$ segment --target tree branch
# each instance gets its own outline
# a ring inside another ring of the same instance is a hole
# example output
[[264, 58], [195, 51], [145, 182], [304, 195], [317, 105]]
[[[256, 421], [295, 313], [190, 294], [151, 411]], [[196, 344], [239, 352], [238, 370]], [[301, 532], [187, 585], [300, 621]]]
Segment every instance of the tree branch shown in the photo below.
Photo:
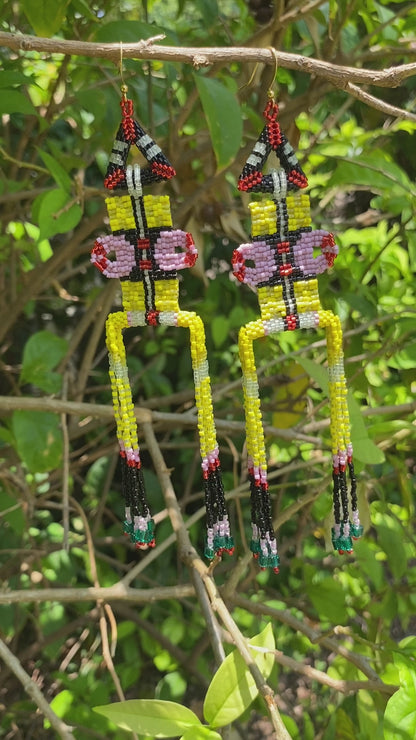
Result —
[[345, 694], [354, 693], [362, 689], [370, 691], [377, 691], [391, 696], [398, 688], [398, 686], [383, 683], [379, 681], [370, 680], [366, 681], [337, 679], [333, 678], [323, 671], [317, 669], [312, 666], [301, 663], [278, 650], [274, 650], [274, 655], [277, 662], [281, 665], [289, 669], [302, 675], [311, 680], [315, 680], [324, 685], [326, 685], [335, 690]]
[[194, 596], [195, 592], [192, 584], [183, 584], [175, 586], [158, 587], [145, 589], [139, 589], [127, 587], [120, 582], [112, 586], [104, 587], [70, 588], [53, 588], [10, 590], [0, 590], [0, 604], [23, 603], [42, 603], [47, 601], [68, 602], [82, 602], [102, 600], [107, 602], [120, 601], [138, 604], [148, 604], [154, 601], [185, 598]]
[[21, 684], [25, 692], [30, 696], [44, 716], [48, 719], [53, 729], [62, 740], [75, 740], [71, 727], [62, 721], [51, 708], [49, 704], [36, 684], [24, 669], [16, 656], [12, 653], [4, 642], [0, 638], [0, 657], [11, 671], [12, 671]]
[[171, 522], [177, 538], [179, 554], [182, 560], [189, 568], [197, 573], [203, 583], [210, 601], [212, 610], [217, 613], [224, 625], [231, 635], [233, 640], [243, 659], [247, 665], [254, 679], [259, 692], [263, 697], [268, 707], [272, 723], [276, 733], [276, 740], [292, 740], [283, 723], [274, 698], [274, 692], [264, 679], [249, 650], [248, 645], [236, 624], [222, 598], [212, 577], [212, 568], [208, 568], [198, 555], [191, 543], [170, 478], [168, 471], [154, 433], [151, 423], [147, 422], [143, 426], [146, 441], [165, 499]]
[[[66, 401], [56, 398], [43, 396], [35, 398], [21, 396], [17, 397], [0, 396], [0, 415], [2, 411], [10, 412], [18, 409], [22, 410], [47, 411], [59, 414], [66, 413], [86, 417], [90, 416], [99, 418], [114, 419], [114, 413], [111, 405], [104, 405]], [[142, 424], [146, 422], [159, 422], [174, 426], [197, 427], [197, 415], [192, 413], [166, 413], [154, 411], [143, 407], [135, 407], [135, 416], [138, 423]], [[320, 445], [320, 439], [289, 429], [279, 429], [268, 425], [265, 429], [266, 433], [282, 438], [307, 442], [314, 445]], [[223, 433], [230, 432], [244, 432], [245, 428], [244, 422], [216, 419], [217, 430]]]
[[[335, 83], [342, 78], [354, 83], [365, 83], [382, 87], [395, 87], [400, 85], [402, 81], [416, 74], [416, 62], [400, 65], [382, 70], [369, 70], [335, 64], [293, 53], [276, 51], [276, 59], [274, 52], [267, 48], [233, 47], [174, 47], [154, 44], [154, 40], [161, 40], [161, 35], [134, 43], [122, 43], [123, 58], [142, 60], [153, 60], [189, 63], [196, 67], [207, 66], [218, 63], [238, 62], [243, 63], [259, 63], [278, 66], [315, 75]], [[0, 32], [0, 45], [18, 51], [35, 51], [53, 54], [58, 53], [108, 59], [118, 64], [120, 60], [120, 43], [98, 43], [56, 38], [45, 38], [14, 33]]]
[[347, 81], [347, 82], [339, 86], [346, 92], [368, 106], [394, 117], [405, 117], [407, 120], [416, 121], [416, 114], [409, 112], [385, 102], [367, 92], [351, 82], [352, 81]]
[[260, 614], [269, 616], [303, 634], [314, 644], [318, 643], [331, 651], [343, 656], [347, 660], [357, 667], [361, 672], [374, 682], [379, 683], [380, 687], [383, 691], [384, 684], [380, 679], [377, 673], [369, 664], [368, 659], [364, 656], [349, 650], [343, 646], [338, 644], [337, 640], [326, 636], [321, 635], [318, 631], [308, 625], [305, 618], [299, 619], [288, 610], [284, 609], [277, 609], [261, 603], [256, 602], [236, 594], [228, 594], [227, 598], [231, 603], [255, 614]]
[[[163, 39], [163, 34], [135, 43], [123, 43], [122, 48], [123, 57], [138, 60], [153, 60], [188, 63], [197, 68], [218, 64], [228, 64], [233, 61], [244, 64], [249, 63], [261, 63], [265, 65], [277, 65], [284, 68], [302, 72], [325, 80], [368, 105], [390, 115], [416, 121], [416, 114], [391, 105], [360, 89], [356, 84], [362, 84], [388, 88], [397, 87], [406, 79], [416, 74], [416, 61], [380, 70], [366, 69], [341, 65], [297, 54], [265, 48], [243, 47], [174, 47], [157, 45], [153, 42]], [[36, 51], [51, 54], [64, 54], [106, 59], [119, 63], [121, 50], [121, 43], [98, 43], [56, 38], [51, 39], [14, 33], [0, 32], [0, 45], [18, 52]]]

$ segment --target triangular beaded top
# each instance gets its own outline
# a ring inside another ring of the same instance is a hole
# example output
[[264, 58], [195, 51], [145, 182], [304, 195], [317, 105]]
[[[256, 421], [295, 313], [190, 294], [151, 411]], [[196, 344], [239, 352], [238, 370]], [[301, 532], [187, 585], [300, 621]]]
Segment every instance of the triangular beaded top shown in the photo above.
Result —
[[297, 190], [307, 187], [308, 182], [295, 153], [285, 134], [281, 130], [280, 125], [277, 119], [279, 111], [277, 103], [271, 98], [264, 111], [264, 116], [266, 123], [257, 140], [244, 166], [238, 182], [238, 189], [242, 191], [267, 192], [274, 192], [275, 186], [272, 174], [263, 174], [262, 170], [271, 152], [274, 151], [280, 162], [280, 166], [286, 174], [288, 190]]
[[115, 138], [104, 181], [105, 188], [112, 190], [116, 188], [128, 189], [127, 174], [127, 159], [132, 145], [137, 147], [149, 164], [145, 168], [140, 168], [142, 184], [149, 184], [163, 180], [167, 180], [175, 176], [176, 172], [160, 148], [150, 136], [133, 117], [133, 102], [129, 99], [123, 98], [121, 102], [122, 120]]

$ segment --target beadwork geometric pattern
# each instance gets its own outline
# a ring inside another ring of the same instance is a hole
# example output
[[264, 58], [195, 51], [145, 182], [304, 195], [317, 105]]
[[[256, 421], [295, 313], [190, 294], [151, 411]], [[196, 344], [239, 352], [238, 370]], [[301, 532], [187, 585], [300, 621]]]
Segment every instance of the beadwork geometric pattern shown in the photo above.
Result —
[[[114, 142], [104, 183], [110, 191], [127, 191], [127, 194], [116, 194], [106, 199], [111, 234], [97, 238], [90, 261], [107, 277], [120, 279], [122, 292], [122, 310], [110, 314], [106, 323], [106, 341], [109, 354], [110, 378], [122, 469], [122, 489], [125, 501], [125, 516], [124, 529], [139, 550], [155, 546], [154, 524], [146, 494], [141, 463], [137, 429], [122, 332], [127, 328], [151, 325], [183, 327], [189, 330], [191, 356], [193, 371], [207, 520], [205, 555], [210, 559], [225, 552], [232, 553], [234, 547], [225, 502], [213, 413], [209, 372], [203, 323], [196, 313], [181, 310], [178, 303], [179, 288], [178, 271], [193, 266], [197, 258], [197, 251], [191, 234], [173, 228], [169, 196], [143, 194], [143, 186], [172, 178], [175, 172], [160, 148], [134, 118], [132, 101], [123, 94], [121, 102], [122, 120]], [[127, 165], [127, 158], [132, 144], [139, 149], [147, 161], [147, 166]]]
[[[252, 531], [251, 550], [262, 568], [271, 567], [278, 573], [279, 559], [272, 519], [267, 477], [267, 463], [258, 383], [253, 343], [256, 339], [279, 332], [306, 328], [325, 328], [327, 341], [331, 422], [330, 427], [333, 461], [333, 491], [334, 523], [332, 537], [334, 548], [341, 553], [353, 551], [352, 541], [362, 534], [358, 510], [343, 359], [341, 323], [331, 311], [323, 310], [319, 297], [317, 275], [332, 266], [338, 251], [333, 235], [327, 231], [312, 229], [309, 196], [301, 191], [309, 185], [294, 151], [278, 124], [278, 105], [271, 96], [264, 111], [265, 125], [244, 166], [238, 182], [238, 190], [265, 193], [267, 198], [249, 203], [251, 218], [251, 242], [240, 246], [233, 254], [233, 271], [238, 280], [257, 290], [261, 318], [242, 327], [239, 334], [239, 350], [243, 376], [249, 478], [250, 482]], [[280, 161], [280, 167], [263, 174], [262, 170], [272, 151]], [[349, 492], [346, 474], [348, 469], [350, 481]]]

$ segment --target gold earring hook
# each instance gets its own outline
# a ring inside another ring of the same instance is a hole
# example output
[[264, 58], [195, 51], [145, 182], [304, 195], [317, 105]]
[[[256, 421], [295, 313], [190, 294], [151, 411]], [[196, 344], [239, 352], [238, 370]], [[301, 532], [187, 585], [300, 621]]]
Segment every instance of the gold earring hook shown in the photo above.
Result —
[[256, 62], [256, 63], [248, 81], [241, 86], [240, 86], [239, 90], [241, 90], [247, 87], [250, 87], [253, 82], [253, 81], [259, 65], [259, 62]]
[[274, 47], [271, 46], [267, 47], [271, 52], [274, 58], [274, 70], [272, 78], [269, 86], [268, 93], [268, 97], [271, 101], [275, 99], [275, 94], [272, 88], [274, 82], [276, 78], [278, 70], [278, 55], [277, 51]]
[[124, 42], [120, 41], [120, 55], [119, 70], [121, 82], [121, 90], [123, 99], [126, 99], [126, 96], [128, 89], [127, 85], [125, 83], [123, 73], [123, 43]]

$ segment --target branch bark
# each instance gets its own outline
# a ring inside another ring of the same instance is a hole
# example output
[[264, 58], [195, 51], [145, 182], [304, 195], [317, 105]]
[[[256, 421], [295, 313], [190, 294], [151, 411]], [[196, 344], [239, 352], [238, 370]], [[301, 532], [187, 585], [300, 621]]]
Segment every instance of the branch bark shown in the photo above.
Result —
[[30, 696], [44, 716], [48, 719], [53, 729], [62, 740], [75, 740], [71, 727], [62, 721], [51, 708], [49, 704], [44, 697], [41, 691], [29, 675], [23, 668], [16, 656], [12, 653], [4, 642], [0, 638], [0, 657], [11, 671], [12, 671], [21, 684], [25, 692]]
[[[276, 51], [277, 58], [270, 48], [232, 47], [176, 47], [154, 44], [154, 40], [161, 40], [161, 35], [134, 43], [122, 43], [123, 58], [142, 60], [153, 60], [189, 63], [195, 67], [208, 66], [214, 64], [235, 62], [244, 63], [260, 63], [274, 66], [277, 61], [278, 66], [293, 70], [300, 71], [326, 79], [336, 84], [342, 78], [354, 83], [365, 83], [381, 87], [395, 87], [400, 85], [402, 81], [416, 74], [416, 62], [400, 65], [382, 70], [364, 69], [335, 64], [289, 52]], [[55, 38], [45, 38], [14, 33], [0, 32], [0, 45], [19, 52], [34, 51], [54, 54], [58, 53], [108, 59], [118, 64], [120, 60], [120, 43], [101, 43]]]
[[229, 632], [236, 646], [249, 669], [254, 679], [259, 692], [263, 697], [268, 707], [270, 716], [276, 735], [276, 740], [292, 740], [284, 725], [274, 698], [274, 692], [264, 679], [249, 650], [248, 645], [236, 624], [222, 598], [212, 576], [212, 567], [208, 568], [198, 555], [190, 540], [170, 478], [168, 471], [154, 433], [151, 423], [146, 422], [143, 426], [146, 442], [161, 486], [172, 525], [177, 538], [179, 554], [182, 560], [190, 570], [195, 572], [203, 583], [213, 611], [217, 613], [224, 626]]
[[48, 601], [67, 602], [82, 602], [102, 600], [106, 602], [120, 601], [138, 604], [148, 604], [155, 601], [186, 598], [194, 595], [194, 588], [191, 584], [143, 589], [129, 588], [120, 582], [112, 586], [108, 587], [66, 588], [44, 588], [40, 589], [4, 590], [0, 591], [0, 604], [23, 603], [42, 603]]
[[318, 682], [344, 694], [355, 693], [362, 689], [369, 691], [376, 691], [391, 696], [398, 690], [398, 686], [389, 684], [385, 684], [379, 681], [371, 680], [366, 681], [337, 679], [333, 678], [323, 671], [317, 669], [312, 666], [301, 663], [289, 656], [278, 650], [274, 650], [274, 655], [277, 662], [281, 665], [304, 676], [309, 679], [318, 681]]
[[[85, 418], [89, 416], [106, 419], [114, 419], [114, 413], [111, 405], [104, 405], [66, 401], [52, 397], [41, 397], [33, 398], [20, 396], [16, 397], [0, 396], [0, 413], [21, 410], [47, 411], [59, 414], [67, 413], [80, 416]], [[166, 413], [154, 411], [143, 407], [135, 407], [135, 416], [138, 423], [142, 424], [146, 422], [160, 422], [167, 425], [197, 427], [197, 415], [192, 413]], [[320, 445], [320, 439], [289, 429], [283, 429], [267, 426], [265, 432], [284, 439], [305, 441], [315, 445]], [[217, 430], [223, 433], [245, 431], [245, 426], [244, 422], [216, 419]]]
[[[416, 115], [411, 112], [392, 106], [356, 87], [360, 84], [389, 88], [398, 87], [403, 81], [416, 74], [416, 61], [378, 70], [341, 65], [297, 54], [265, 48], [244, 47], [176, 47], [154, 44], [165, 37], [159, 35], [136, 43], [122, 43], [122, 57], [138, 60], [152, 60], [187, 63], [197, 69], [215, 64], [229, 64], [234, 61], [243, 64], [251, 63], [278, 66], [321, 78], [340, 88], [367, 104], [388, 114], [416, 121]], [[62, 54], [107, 59], [118, 65], [121, 55], [121, 43], [101, 43], [55, 38], [45, 38], [15, 33], [0, 32], [0, 45], [18, 52], [36, 51], [48, 54]]]

